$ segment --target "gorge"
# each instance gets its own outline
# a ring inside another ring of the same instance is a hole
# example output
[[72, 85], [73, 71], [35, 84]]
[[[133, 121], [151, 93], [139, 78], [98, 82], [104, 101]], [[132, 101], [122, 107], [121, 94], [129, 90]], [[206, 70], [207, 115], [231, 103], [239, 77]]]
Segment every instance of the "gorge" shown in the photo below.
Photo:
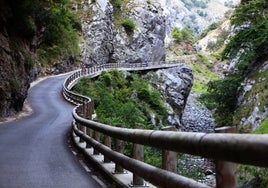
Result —
[[[241, 1], [245, 5], [250, 5], [242, 15], [249, 10], [255, 11], [257, 16], [261, 21], [256, 23], [252, 20], [242, 20], [242, 24], [238, 26], [230, 25], [230, 12], [240, 1], [219, 0], [215, 1], [206, 0], [202, 1], [176, 1], [170, 0], [148, 1], [98, 0], [80, 1], [76, 0], [51, 2], [34, 0], [34, 1], [25, 0], [21, 1], [16, 0], [11, 2], [5, 1], [0, 2], [0, 35], [0, 71], [1, 75], [0, 92], [0, 117], [6, 117], [20, 112], [25, 101], [30, 83], [38, 77], [66, 72], [79, 68], [82, 63], [89, 66], [115, 62], [131, 64], [149, 62], [175, 61], [180, 57], [185, 58], [185, 64], [180, 66], [176, 69], [160, 70], [155, 73], [159, 79], [155, 81], [154, 76], [146, 75], [148, 80], [166, 97], [172, 107], [169, 123], [177, 127], [182, 131], [203, 132], [213, 132], [216, 123], [212, 117], [212, 112], [217, 112], [212, 103], [212, 111], [199, 104], [200, 92], [207, 92], [206, 83], [211, 80], [217, 80], [238, 72], [239, 82], [234, 95], [237, 102], [233, 103], [234, 108], [229, 123], [223, 122], [222, 125], [236, 125], [240, 133], [250, 133], [255, 130], [259, 133], [258, 127], [264, 127], [263, 133], [267, 133], [267, 86], [266, 82], [267, 78], [267, 17], [258, 15], [267, 15], [267, 3], [261, 0]], [[191, 28], [194, 36], [206, 31], [201, 43], [197, 43], [198, 38], [192, 41], [184, 41], [175, 45], [171, 33], [176, 26], [180, 29], [187, 27]], [[225, 60], [222, 56], [222, 50], [230, 41], [237, 45], [234, 51], [230, 50]], [[247, 35], [239, 38], [243, 43], [235, 43], [235, 38], [230, 38], [243, 28], [245, 22], [250, 24], [244, 29], [250, 29], [240, 33]], [[221, 69], [219, 74], [211, 79], [210, 72], [217, 73], [216, 69]], [[222, 89], [224, 94], [230, 94], [230, 87]], [[242, 64], [236, 64], [239, 57], [245, 57]], [[255, 52], [241, 56], [241, 52]], [[218, 38], [222, 45], [217, 47]], [[225, 114], [219, 116], [226, 120]], [[218, 33], [219, 28], [225, 32]], [[200, 77], [199, 72], [206, 76]], [[222, 22], [211, 24], [220, 20]], [[217, 101], [226, 101], [222, 99]]]

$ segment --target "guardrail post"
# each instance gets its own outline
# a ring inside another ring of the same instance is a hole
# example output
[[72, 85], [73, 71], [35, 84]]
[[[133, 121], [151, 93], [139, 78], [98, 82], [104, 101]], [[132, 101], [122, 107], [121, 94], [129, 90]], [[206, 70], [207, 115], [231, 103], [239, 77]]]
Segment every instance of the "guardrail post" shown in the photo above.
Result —
[[[177, 173], [177, 153], [172, 151], [164, 150], [162, 152], [162, 169], [164, 169], [172, 172]], [[175, 128], [177, 127], [172, 126], [168, 126], [161, 129], [164, 131], [179, 131]]]
[[[100, 133], [98, 131], [94, 131], [94, 136], [93, 134], [94, 139], [98, 142], [100, 142]], [[99, 151], [98, 151], [94, 148], [93, 154], [96, 155], [100, 154], [99, 153]]]
[[[144, 146], [139, 144], [134, 144], [133, 147], [133, 158], [143, 162], [144, 160]], [[144, 186], [144, 179], [139, 176], [137, 176], [137, 175], [133, 173], [133, 179], [132, 186]]]
[[[90, 120], [92, 120], [92, 115], [94, 106], [93, 101], [91, 101], [85, 104], [86, 106], [86, 110], [87, 108], [86, 113], [86, 118]], [[90, 128], [86, 127], [86, 134], [91, 137], [92, 137], [92, 130]], [[86, 148], [90, 148], [91, 146], [91, 145], [87, 143], [86, 146]]]
[[87, 111], [88, 111], [87, 107], [88, 107], [86, 102], [84, 102], [83, 106], [82, 104], [83, 116], [81, 117], [87, 118]]
[[[120, 153], [124, 153], [124, 141], [122, 140], [116, 139], [116, 144], [115, 148], [116, 146], [115, 150]], [[123, 167], [116, 163], [115, 166], [115, 172], [113, 173], [124, 173], [124, 171]], [[120, 125], [116, 126], [119, 127], [123, 127]]]
[[[105, 136], [104, 144], [108, 147], [111, 148], [111, 137], [106, 135]], [[104, 163], [108, 163], [112, 161], [111, 160], [104, 155]]]
[[87, 119], [92, 120], [92, 115], [94, 111], [94, 101], [92, 100], [88, 103], [87, 104]]
[[[84, 127], [79, 123], [77, 123], [77, 128], [81, 131], [82, 131], [82, 127]], [[85, 141], [80, 137], [79, 136], [79, 142], [81, 143]]]
[[[237, 183], [236, 176], [237, 167], [236, 163], [224, 161], [216, 161], [216, 187], [219, 188], [235, 188], [237, 187]], [[215, 129], [216, 134], [217, 133], [235, 133], [236, 131], [236, 127], [222, 127], [220, 128]]]
[[[90, 128], [86, 127], [86, 134], [91, 137], [92, 137], [92, 132], [93, 132]], [[86, 144], [86, 148], [91, 148], [92, 147], [87, 141]]]

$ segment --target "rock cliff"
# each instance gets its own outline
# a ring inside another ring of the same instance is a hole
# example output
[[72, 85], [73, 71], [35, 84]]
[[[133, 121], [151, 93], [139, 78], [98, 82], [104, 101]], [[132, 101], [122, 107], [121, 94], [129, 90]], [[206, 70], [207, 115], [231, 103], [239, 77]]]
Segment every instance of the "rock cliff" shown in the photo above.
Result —
[[13, 25], [12, 18], [13, 20], [13, 7], [8, 4], [5, 4], [5, 2], [1, 2], [0, 21], [0, 74], [0, 80], [1, 78], [0, 87], [0, 117], [3, 117], [14, 114], [22, 109], [24, 101], [27, 96], [27, 91], [29, 87], [32, 80], [36, 78], [37, 72], [35, 65], [35, 48], [32, 37], [27, 37], [23, 34], [22, 30], [19, 25]]
[[[98, 0], [96, 1], [83, 1], [77, 4], [76, 9], [82, 12], [81, 17], [83, 34], [82, 35], [83, 40], [81, 45], [83, 61], [87, 64], [100, 64], [117, 62], [122, 63], [157, 62], [161, 62], [165, 60], [165, 56], [166, 18], [164, 11], [158, 1], [144, 1], [140, 0], [136, 1], [130, 0], [125, 4], [120, 4], [120, 13], [118, 13], [118, 7], [113, 6], [112, 1], [109, 2], [105, 0]], [[156, 72], [155, 76], [150, 77], [150, 73], [148, 79], [159, 88], [169, 104], [169, 120], [170, 124], [181, 128], [182, 114], [193, 83], [193, 76], [191, 69], [182, 64], [175, 68], [164, 70], [160, 70]], [[122, 20], [126, 18], [134, 22], [135, 27], [131, 33], [122, 26]]]
[[188, 97], [190, 93], [193, 82], [193, 77], [192, 70], [184, 64], [180, 64], [179, 66], [172, 68], [159, 70], [154, 73], [149, 74], [147, 75], [147, 79], [158, 88], [161, 92], [163, 97], [167, 102], [168, 110], [169, 108], [168, 113], [169, 115], [168, 120], [171, 125], [175, 126], [180, 129], [183, 129], [182, 120], [183, 112], [186, 105], [186, 102]]
[[267, 103], [268, 105], [267, 94], [268, 96], [267, 84], [268, 62], [267, 60], [260, 63], [261, 65], [254, 68], [248, 76], [242, 81], [240, 89], [241, 91], [238, 100], [237, 109], [235, 113], [235, 122], [234, 120], [235, 125], [240, 127], [240, 132], [250, 132], [255, 129], [267, 118], [268, 114], [268, 110]]
[[[78, 5], [78, 9], [83, 11], [81, 19], [82, 19], [83, 41], [81, 45], [83, 61], [88, 64], [99, 64], [117, 62], [137, 63], [140, 62], [160, 62], [165, 60], [165, 49], [164, 45], [165, 33], [165, 17], [163, 14], [163, 10], [160, 5], [160, 4], [153, 1], [128, 1], [128, 3], [120, 5], [120, 12], [115, 12], [115, 8], [107, 0], [98, 0], [96, 1], [85, 1]], [[127, 19], [133, 22], [134, 26], [133, 31], [129, 32], [122, 26], [122, 20]]]

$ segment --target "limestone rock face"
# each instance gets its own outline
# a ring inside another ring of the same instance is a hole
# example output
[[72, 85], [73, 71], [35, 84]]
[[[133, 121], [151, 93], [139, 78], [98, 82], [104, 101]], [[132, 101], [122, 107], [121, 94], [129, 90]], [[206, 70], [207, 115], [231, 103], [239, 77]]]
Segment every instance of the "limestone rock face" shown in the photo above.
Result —
[[88, 64], [98, 64], [118, 62], [118, 63], [125, 62], [129, 63], [148, 62], [160, 62], [165, 60], [165, 49], [164, 45], [165, 33], [165, 18], [160, 4], [152, 1], [137, 1], [131, 0], [126, 4], [124, 9], [129, 11], [122, 11], [121, 16], [123, 18], [127, 18], [133, 21], [135, 25], [135, 28], [132, 34], [126, 32], [117, 19], [118, 19], [114, 14], [112, 5], [107, 1], [103, 0], [99, 0], [95, 2], [83, 2], [81, 8], [87, 16], [82, 19], [83, 38], [84, 40], [81, 45], [83, 61]]
[[193, 82], [193, 77], [192, 70], [184, 64], [180, 64], [179, 66], [173, 68], [158, 70], [156, 73], [158, 79], [156, 79], [155, 84], [161, 91], [166, 100], [169, 104], [171, 108], [171, 110], [169, 114], [170, 115], [169, 119], [171, 124], [179, 128], [181, 128], [182, 118], [183, 113], [187, 100], [188, 97], [190, 93]]
[[237, 109], [235, 116], [236, 121], [235, 124], [243, 128], [244, 127], [248, 127], [248, 130], [254, 130], [266, 119], [268, 115], [268, 111], [267, 102], [268, 102], [266, 92], [267, 94], [267, 81], [268, 61], [266, 61], [256, 68], [245, 78], [241, 84], [240, 89], [240, 94], [238, 98]]
[[[199, 33], [212, 23], [216, 22], [222, 19], [225, 13], [232, 9], [232, 7], [237, 6], [240, 2], [240, 0], [234, 0], [230, 1], [226, 0], [201, 1], [196, 1], [170, 0], [157, 0], [161, 4], [164, 10], [165, 14], [167, 18], [167, 34], [169, 35], [171, 31], [174, 27], [182, 28], [183, 27], [188, 27], [196, 33]], [[203, 1], [204, 5], [201, 5]]]
[[81, 23], [82, 21], [82, 37], [84, 40], [81, 45], [82, 56], [84, 63], [91, 64], [102, 64], [110, 62], [110, 60], [114, 50], [113, 42], [114, 36], [114, 26], [112, 20], [113, 20], [112, 9], [111, 5], [107, 2], [103, 1], [99, 1], [99, 3], [91, 3], [90, 0], [87, 4], [85, 1], [82, 5], [82, 10], [86, 16], [82, 18]]

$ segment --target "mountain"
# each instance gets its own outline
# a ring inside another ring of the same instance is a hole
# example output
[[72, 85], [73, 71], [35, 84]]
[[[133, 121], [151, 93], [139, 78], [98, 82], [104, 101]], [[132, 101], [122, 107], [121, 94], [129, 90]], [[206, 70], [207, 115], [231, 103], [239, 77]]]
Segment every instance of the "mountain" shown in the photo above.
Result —
[[199, 33], [211, 24], [220, 20], [224, 17], [224, 14], [228, 14], [228, 11], [240, 3], [240, 0], [158, 0], [161, 5], [168, 20], [167, 23], [167, 33], [170, 33], [173, 28], [176, 27], [180, 28], [184, 27], [188, 27], [192, 29], [195, 33]]

